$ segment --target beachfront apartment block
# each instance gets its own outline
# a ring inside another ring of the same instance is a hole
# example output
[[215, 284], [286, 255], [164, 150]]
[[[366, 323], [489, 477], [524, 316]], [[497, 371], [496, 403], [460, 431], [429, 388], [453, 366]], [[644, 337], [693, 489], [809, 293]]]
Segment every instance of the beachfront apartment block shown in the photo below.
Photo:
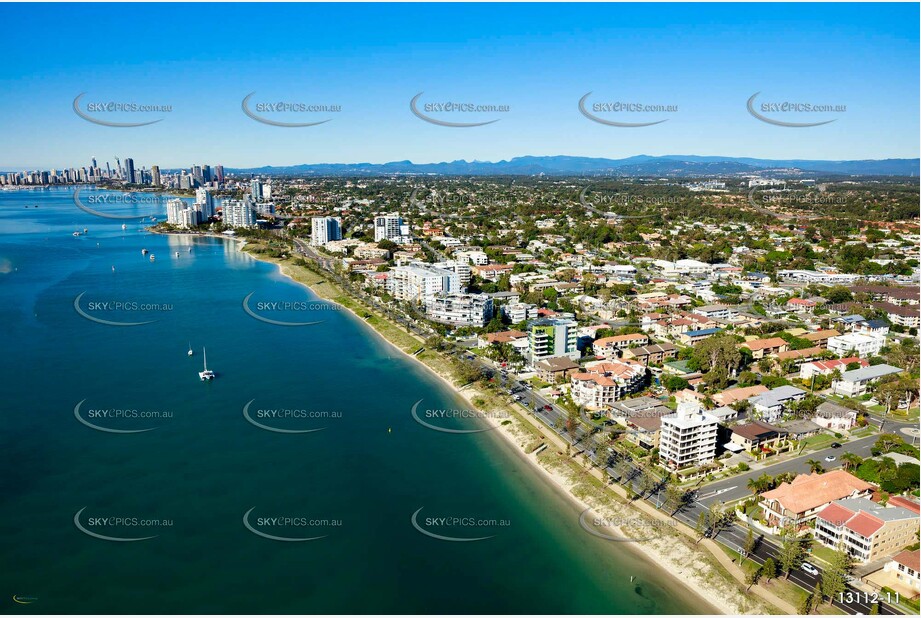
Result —
[[167, 201], [166, 209], [167, 217], [167, 223], [183, 229], [187, 229], [198, 225], [200, 222], [198, 218], [199, 214], [195, 209], [180, 199], [172, 199]]
[[632, 361], [608, 360], [586, 363], [583, 372], [570, 375], [571, 395], [574, 402], [591, 410], [602, 410], [611, 408], [614, 402], [629, 394], [641, 390], [646, 382], [646, 368], [642, 364]]
[[458, 275], [451, 271], [420, 264], [411, 265], [394, 267], [388, 272], [387, 287], [388, 292], [397, 300], [421, 303], [425, 298], [440, 293], [460, 293], [460, 283]]
[[866, 498], [855, 498], [834, 501], [817, 514], [815, 529], [815, 539], [822, 544], [835, 549], [842, 548], [856, 560], [861, 563], [866, 563], [889, 555], [915, 542], [918, 529], [918, 515], [909, 510], [899, 507], [885, 507]]
[[196, 196], [193, 208], [198, 214], [198, 218], [199, 222], [206, 222], [215, 214], [214, 199], [210, 191], [204, 188], [198, 188], [196, 191]]
[[483, 327], [492, 318], [493, 310], [493, 299], [485, 294], [446, 293], [442, 292], [429, 296], [424, 299], [425, 312], [428, 318], [434, 321], [455, 326], [466, 326]]
[[698, 403], [684, 402], [678, 404], [677, 413], [661, 417], [661, 424], [659, 446], [660, 462], [669, 468], [680, 469], [712, 462], [716, 455], [718, 418], [701, 411]]
[[578, 334], [578, 324], [575, 320], [563, 318], [544, 318], [536, 321], [529, 326], [529, 360], [532, 365], [536, 362], [546, 358], [564, 356], [576, 361], [581, 355], [577, 348]]
[[[315, 246], [325, 246], [328, 242], [333, 241], [341, 240], [342, 236], [341, 231], [341, 219], [337, 217], [313, 217], [311, 220], [311, 244]], [[377, 256], [355, 256], [360, 258], [365, 257], [379, 257]]]
[[827, 350], [839, 356], [846, 356], [852, 354], [862, 358], [867, 358], [879, 354], [886, 341], [886, 337], [851, 332], [838, 336], [829, 338]]
[[225, 200], [222, 204], [222, 222], [225, 227], [237, 228], [238, 227], [250, 228], [256, 226], [256, 217], [255, 212], [251, 204], [248, 200]]
[[840, 379], [833, 381], [831, 387], [834, 394], [851, 397], [857, 397], [866, 393], [869, 385], [885, 377], [901, 373], [903, 369], [886, 364], [879, 364], [843, 372]]

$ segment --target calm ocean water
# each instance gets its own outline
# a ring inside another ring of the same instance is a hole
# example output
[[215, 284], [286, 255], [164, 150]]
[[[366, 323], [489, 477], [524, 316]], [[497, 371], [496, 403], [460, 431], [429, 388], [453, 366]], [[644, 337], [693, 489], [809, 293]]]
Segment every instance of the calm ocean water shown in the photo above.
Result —
[[[459, 435], [436, 432], [414, 423], [409, 409], [421, 398], [423, 408], [461, 409], [463, 405], [434, 378], [387, 347], [353, 316], [321, 303], [307, 290], [239, 251], [231, 240], [149, 235], [138, 222], [97, 218], [74, 207], [72, 189], [0, 192], [0, 327], [3, 336], [0, 450], [3, 533], [0, 537], [0, 573], [6, 613], [609, 613], [652, 614], [710, 611], [625, 546], [592, 537], [579, 527], [578, 512], [491, 432]], [[162, 202], [95, 205], [109, 213], [165, 216]], [[279, 321], [322, 321], [318, 325], [294, 327], [269, 324], [247, 315], [242, 302], [250, 293], [248, 307], [259, 315]], [[450, 542], [423, 535], [410, 520], [421, 507], [416, 523], [432, 533], [457, 538], [493, 537], [477, 542]], [[200, 382], [203, 346], [216, 381]], [[314, 432], [285, 434], [258, 427], [243, 416], [246, 403], [250, 419], [267, 427]], [[476, 428], [475, 420], [444, 420], [444, 427]], [[313, 541], [275, 541], [259, 534], [291, 539], [324, 537]], [[94, 322], [151, 322], [133, 327]], [[102, 192], [82, 191], [83, 201]], [[447, 526], [438, 517], [460, 518]]]

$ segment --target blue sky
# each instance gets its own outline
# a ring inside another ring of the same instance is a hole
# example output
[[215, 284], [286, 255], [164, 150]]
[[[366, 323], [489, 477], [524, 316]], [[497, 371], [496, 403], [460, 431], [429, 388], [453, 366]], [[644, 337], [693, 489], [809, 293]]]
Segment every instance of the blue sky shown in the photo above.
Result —
[[[526, 155], [573, 155], [617, 158], [639, 154], [687, 154], [822, 159], [919, 157], [919, 6], [915, 4], [475, 4], [304, 4], [106, 4], [0, 4], [0, 59], [0, 169], [63, 167], [132, 156], [139, 166], [187, 167], [193, 163], [221, 163], [229, 167], [327, 162], [497, 160]], [[133, 128], [112, 128], [85, 121], [72, 112], [72, 101], [84, 91], [84, 100], [172, 105], [171, 113], [96, 115], [107, 120], [132, 121], [164, 118], [159, 124]], [[773, 114], [774, 118], [796, 121], [836, 119], [832, 124], [807, 128], [778, 127], [753, 118], [744, 107], [749, 96], [761, 91], [759, 102], [795, 101], [847, 106], [843, 113]], [[502, 119], [476, 128], [450, 128], [428, 123], [410, 113], [409, 100], [424, 90], [421, 103], [443, 101], [509, 105], [508, 113], [429, 115], [438, 119], [461, 122]], [[609, 127], [580, 115], [577, 101], [592, 90], [590, 103], [623, 101], [679, 107], [677, 112], [661, 114], [597, 114], [612, 120], [632, 122], [669, 118], [667, 122], [643, 128]], [[314, 127], [284, 128], [258, 123], [241, 112], [242, 97], [255, 91], [253, 103], [275, 101], [339, 105], [342, 112], [261, 114], [285, 122], [333, 121]]]

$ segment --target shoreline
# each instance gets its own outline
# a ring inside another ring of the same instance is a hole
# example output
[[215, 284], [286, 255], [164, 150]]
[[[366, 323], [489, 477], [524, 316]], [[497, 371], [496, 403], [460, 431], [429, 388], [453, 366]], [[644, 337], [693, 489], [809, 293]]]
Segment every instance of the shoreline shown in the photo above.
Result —
[[[696, 548], [688, 542], [687, 536], [676, 528], [671, 538], [660, 537], [661, 543], [654, 547], [647, 543], [632, 543], [633, 547], [628, 549], [657, 568], [665, 581], [676, 583], [693, 594], [708, 611], [714, 610], [725, 615], [778, 613], [778, 609], [758, 599], [752, 608], [752, 597], [744, 594], [734, 579], [723, 579], [714, 566], [704, 558], [705, 550]], [[522, 439], [533, 439], [533, 432], [539, 433], [547, 447], [544, 451], [557, 450], [560, 438], [537, 421], [533, 421], [512, 406], [512, 425], [501, 424], [488, 413], [479, 417], [491, 427], [492, 432], [503, 436], [499, 443], [529, 465], [547, 485], [577, 511], [589, 510], [604, 518], [628, 516], [633, 519], [649, 514], [632, 503], [606, 504], [592, 504], [575, 492], [582, 487], [580, 481], [567, 478], [565, 460], [561, 470], [548, 468], [534, 452], [528, 452]], [[457, 387], [450, 376], [443, 374], [427, 363], [403, 349], [350, 307], [318, 291], [307, 282], [299, 280], [290, 270], [293, 265], [284, 261], [244, 251], [257, 260], [277, 266], [280, 274], [306, 289], [319, 298], [337, 305], [348, 312], [387, 345], [422, 367], [474, 410], [485, 411], [473, 401], [480, 396], [487, 399], [490, 395], [475, 388]], [[369, 313], [422, 345], [424, 340], [403, 330], [371, 308], [365, 307], [358, 299], [352, 299]], [[331, 282], [331, 287], [351, 299], [349, 294]], [[674, 553], [679, 538], [685, 551]], [[617, 532], [629, 537], [622, 527], [613, 527]], [[617, 497], [619, 487], [614, 485], [610, 487]], [[298, 265], [320, 278], [320, 274]], [[675, 521], [659, 512], [659, 517]], [[566, 458], [574, 466], [578, 465], [573, 459]], [[720, 582], [712, 582], [714, 576], [719, 577]], [[515, 426], [515, 422], [522, 424], [524, 428]]]

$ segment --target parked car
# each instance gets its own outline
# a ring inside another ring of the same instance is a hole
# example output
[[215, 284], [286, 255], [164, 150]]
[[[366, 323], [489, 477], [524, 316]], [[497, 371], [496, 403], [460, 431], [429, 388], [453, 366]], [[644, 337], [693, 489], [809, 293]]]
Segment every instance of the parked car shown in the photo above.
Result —
[[828, 455], [830, 456], [825, 457], [825, 461], [828, 462], [833, 462], [837, 460], [836, 456], [832, 455]]
[[842, 445], [841, 444], [837, 442], [833, 442], [830, 446], [832, 448], [841, 448]]
[[548, 404], [544, 406], [544, 409], [547, 411], [552, 411], [552, 406]]

